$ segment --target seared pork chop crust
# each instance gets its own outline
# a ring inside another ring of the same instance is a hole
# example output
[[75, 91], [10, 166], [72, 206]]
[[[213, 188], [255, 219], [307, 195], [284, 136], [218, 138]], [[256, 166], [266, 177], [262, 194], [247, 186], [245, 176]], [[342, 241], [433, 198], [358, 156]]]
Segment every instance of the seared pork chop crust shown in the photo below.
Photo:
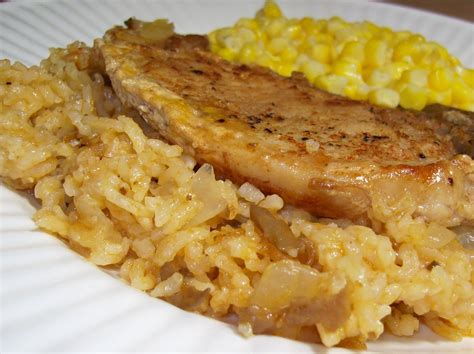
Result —
[[[278, 193], [289, 203], [302, 207], [320, 216], [338, 218], [348, 218], [358, 222], [366, 222], [372, 211], [374, 199], [385, 190], [393, 193], [395, 184], [401, 193], [413, 193], [419, 208], [418, 213], [429, 219], [441, 220], [445, 224], [458, 224], [464, 219], [474, 219], [473, 164], [469, 156], [458, 156], [451, 135], [438, 133], [439, 120], [429, 119], [429, 115], [398, 109], [385, 109], [324, 92], [313, 87], [298, 73], [287, 79], [261, 67], [234, 64], [221, 59], [207, 50], [207, 39], [201, 36], [173, 36], [159, 43], [148, 42], [140, 38], [136, 30], [117, 27], [108, 32], [96, 45], [104, 59], [106, 71], [121, 100], [137, 109], [148, 123], [167, 140], [180, 145], [200, 163], [211, 163], [218, 174], [237, 183], [251, 182], [267, 193]], [[440, 197], [434, 201], [433, 192]]]

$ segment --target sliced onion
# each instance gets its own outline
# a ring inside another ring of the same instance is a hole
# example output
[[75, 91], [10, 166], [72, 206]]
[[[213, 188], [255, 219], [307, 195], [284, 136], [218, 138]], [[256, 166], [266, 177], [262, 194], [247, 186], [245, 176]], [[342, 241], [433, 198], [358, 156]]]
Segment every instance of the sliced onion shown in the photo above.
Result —
[[453, 231], [457, 234], [457, 237], [461, 244], [466, 248], [470, 250], [474, 250], [474, 225], [461, 225], [450, 229]]
[[250, 207], [250, 218], [262, 232], [264, 236], [268, 239], [280, 250], [294, 257], [297, 256], [300, 243], [284, 220], [276, 216], [266, 209], [252, 204]]
[[285, 323], [286, 323], [292, 326], [307, 326], [315, 324], [322, 324], [324, 328], [330, 331], [333, 331], [340, 327], [348, 318], [350, 314], [350, 305], [346, 289], [346, 287], [337, 294], [314, 299], [305, 303], [294, 303], [286, 310]]
[[[321, 273], [312, 267], [304, 265], [296, 261], [287, 259], [272, 263], [265, 269], [260, 280], [256, 286], [251, 300], [252, 304], [272, 310], [279, 310], [287, 307], [296, 300], [306, 302], [318, 297], [324, 296], [330, 293], [334, 283], [337, 279], [335, 279], [333, 274], [325, 273]], [[338, 283], [338, 289], [341, 290], [345, 285], [345, 281]]]
[[[271, 264], [266, 268], [251, 298], [251, 305], [261, 309], [266, 309], [269, 313], [284, 314], [284, 321], [286, 325], [293, 327], [300, 327], [321, 324], [327, 329], [332, 331], [340, 327], [348, 318], [350, 314], [350, 303], [346, 289], [346, 283], [344, 279], [336, 280], [335, 274], [321, 273], [315, 269], [292, 260], [283, 260]], [[272, 326], [272, 316], [259, 314], [266, 325]]]
[[192, 178], [192, 192], [199, 200], [203, 202], [203, 207], [190, 223], [190, 225], [197, 225], [210, 219], [223, 212], [227, 206], [227, 202], [223, 197], [217, 181], [216, 182], [214, 171], [212, 166], [208, 164], [203, 164]]

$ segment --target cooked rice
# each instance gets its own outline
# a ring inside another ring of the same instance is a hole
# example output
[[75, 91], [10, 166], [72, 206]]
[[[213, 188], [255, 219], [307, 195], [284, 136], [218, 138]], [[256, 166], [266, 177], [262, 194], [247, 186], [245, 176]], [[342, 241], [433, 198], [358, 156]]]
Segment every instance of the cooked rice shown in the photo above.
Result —
[[146, 136], [130, 116], [139, 121], [137, 113], [122, 106], [110, 87], [93, 50], [77, 42], [66, 49], [53, 50], [49, 58], [38, 67], [28, 67], [5, 60], [0, 62], [0, 175], [5, 183], [19, 189], [33, 190], [42, 205], [33, 217], [39, 227], [63, 238], [72, 248], [97, 265], [118, 265], [120, 276], [133, 286], [185, 309], [229, 321], [239, 318], [238, 328], [245, 335], [265, 333], [332, 345], [360, 346], [367, 340], [375, 340], [386, 330], [396, 335], [410, 336], [418, 330], [421, 320], [437, 333], [453, 340], [474, 335], [474, 279], [472, 253], [460, 245], [454, 232], [442, 225], [427, 222], [413, 216], [413, 208], [404, 204], [402, 194], [392, 203], [398, 207], [381, 211], [382, 205], [374, 204], [374, 224], [380, 235], [367, 227], [353, 225], [343, 220], [318, 220], [303, 211], [285, 205], [279, 195], [266, 196], [251, 184], [236, 186], [229, 181], [216, 180], [211, 165], [196, 167], [193, 159], [183, 154], [181, 148]]

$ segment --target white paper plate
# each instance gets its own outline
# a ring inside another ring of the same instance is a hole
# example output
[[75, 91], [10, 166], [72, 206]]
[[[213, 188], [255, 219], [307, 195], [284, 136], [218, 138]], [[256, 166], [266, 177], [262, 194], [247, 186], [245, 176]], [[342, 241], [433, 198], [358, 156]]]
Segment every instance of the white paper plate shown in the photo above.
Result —
[[[154, 299], [113, 278], [68, 249], [61, 241], [37, 230], [30, 218], [35, 209], [34, 202], [0, 185], [0, 260], [1, 272], [0, 351], [123, 351], [200, 352], [319, 352], [325, 348], [275, 337], [261, 336], [245, 339], [238, 335], [234, 327], [197, 315], [184, 312], [162, 301]], [[227, 1], [194, 1], [188, 0], [170, 1], [113, 1], [66, 1], [60, 2], [38, 1], [16, 4], [0, 4], [0, 57], [18, 60], [28, 65], [35, 64], [47, 55], [49, 47], [65, 45], [75, 39], [89, 43], [111, 26], [122, 22], [132, 16], [147, 20], [159, 17], [168, 18], [176, 23], [178, 32], [205, 33], [217, 27], [231, 24], [241, 16], [253, 16], [256, 10], [261, 7], [263, 0]], [[349, 20], [369, 20], [398, 29], [407, 29], [424, 34], [428, 38], [440, 42], [470, 67], [474, 67], [474, 29], [472, 24], [432, 14], [377, 3], [330, 1], [280, 1], [283, 11], [289, 16], [327, 17], [337, 15]], [[474, 339], [469, 339], [456, 343], [448, 342], [423, 328], [415, 338], [405, 339], [384, 335], [379, 342], [369, 343], [369, 350], [389, 352], [474, 352]], [[348, 351], [341, 349], [330, 349], [331, 353]]]

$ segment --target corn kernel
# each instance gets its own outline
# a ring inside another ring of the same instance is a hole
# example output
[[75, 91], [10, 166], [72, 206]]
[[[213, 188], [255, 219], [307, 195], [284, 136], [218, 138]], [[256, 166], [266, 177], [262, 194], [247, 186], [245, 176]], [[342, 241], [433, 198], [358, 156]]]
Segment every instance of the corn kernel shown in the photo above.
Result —
[[428, 73], [426, 70], [420, 69], [410, 69], [412, 70], [407, 70], [403, 72], [401, 77], [400, 80], [409, 83], [416, 85], [420, 87], [426, 87], [428, 82]]
[[369, 21], [363, 21], [362, 24], [363, 30], [364, 30], [368, 32], [373, 35], [374, 34], [379, 30], [379, 27], [373, 23]]
[[241, 42], [240, 38], [234, 35], [234, 31], [232, 30], [227, 31], [227, 29], [225, 29], [216, 34], [216, 36], [218, 44], [222, 47], [229, 48], [235, 51], [239, 50], [241, 46]]
[[269, 42], [268, 47], [269, 52], [275, 55], [279, 54], [279, 53], [283, 52], [283, 50], [289, 46], [289, 41], [285, 38], [278, 37], [273, 39]]
[[296, 58], [298, 56], [298, 52], [294, 47], [290, 46], [288, 46], [282, 51], [280, 56], [283, 61], [288, 62], [293, 62]]
[[237, 52], [230, 48], [223, 48], [218, 50], [217, 54], [224, 59], [228, 61], [234, 61], [237, 55]]
[[217, 44], [221, 47], [225, 47], [227, 43], [226, 44], [226, 39], [228, 38], [232, 38], [234, 35], [234, 30], [231, 28], [223, 28], [213, 32], [213, 36], [216, 38]]
[[253, 30], [259, 29], [258, 28], [258, 24], [256, 20], [249, 18], [240, 18], [235, 25], [237, 27], [247, 28]]
[[474, 69], [470, 69], [466, 68], [461, 72], [461, 77], [463, 78], [464, 82], [472, 88], [474, 88]]
[[327, 25], [327, 31], [330, 33], [335, 33], [335, 32], [348, 26], [348, 24], [341, 18], [336, 16], [331, 18], [330, 18]]
[[315, 32], [314, 37], [318, 43], [322, 43], [331, 44], [333, 41], [333, 36], [327, 33], [316, 33]]
[[249, 63], [255, 60], [257, 56], [257, 51], [258, 51], [257, 47], [255, 43], [247, 43], [242, 46], [242, 47], [239, 53], [239, 59], [240, 61], [245, 63]]
[[269, 68], [274, 71], [277, 72], [278, 72], [281, 66], [281, 63], [279, 59], [272, 59], [268, 67]]
[[413, 34], [409, 37], [409, 41], [411, 41], [413, 43], [422, 43], [426, 41], [425, 37], [420, 34]]
[[400, 80], [392, 82], [389, 86], [389, 88], [391, 88], [400, 93], [406, 88], [409, 84]]
[[357, 40], [357, 35], [352, 27], [345, 27], [338, 30], [334, 33], [334, 37], [337, 42], [342, 43], [349, 41], [353, 41]]
[[345, 87], [343, 92], [344, 96], [348, 97], [354, 100], [357, 95], [358, 89], [358, 85], [355, 83], [348, 83]]
[[310, 31], [317, 30], [317, 25], [316, 21], [312, 18], [308, 17], [303, 17], [299, 22], [301, 26], [304, 30], [309, 32]]
[[268, 40], [268, 36], [267, 35], [262, 29], [258, 28], [255, 31], [254, 29], [254, 33], [258, 41], [266, 42]]
[[294, 64], [297, 69], [302, 67], [305, 63], [311, 60], [312, 60], [308, 55], [304, 54], [299, 54], [297, 58], [296, 59]]
[[402, 62], [394, 61], [386, 66], [386, 68], [390, 73], [391, 76], [393, 80], [399, 80], [401, 77], [403, 72], [411, 67], [408, 63], [404, 62]]
[[453, 66], [461, 66], [460, 60], [457, 58], [453, 56], [449, 56], [448, 61], [449, 59], [449, 63]]
[[272, 59], [269, 54], [263, 53], [260, 55], [258, 55], [255, 61], [256, 64], [265, 67], [271, 67], [273, 63]]
[[280, 75], [285, 76], [290, 76], [293, 71], [293, 65], [286, 63], [281, 63], [277, 66], [277, 70], [276, 70]]
[[311, 57], [316, 60], [323, 63], [329, 63], [331, 59], [331, 48], [328, 44], [322, 43], [318, 43], [313, 46], [313, 47], [311, 51]]
[[378, 88], [384, 87], [390, 84], [390, 83], [393, 79], [393, 78], [389, 70], [385, 67], [381, 68], [378, 68], [370, 69], [366, 71], [364, 76], [365, 80], [366, 83], [373, 87]]
[[354, 93], [353, 92], [351, 96], [348, 96], [352, 99], [357, 100], [367, 100], [370, 91], [370, 87], [366, 84], [363, 82], [361, 82], [356, 85], [356, 89]]
[[408, 84], [400, 93], [400, 104], [403, 108], [410, 109], [419, 110], [423, 109], [426, 105], [428, 100], [426, 89], [417, 86], [413, 84]]
[[428, 49], [427, 49], [425, 45], [421, 44], [422, 45], [417, 45], [418, 49], [418, 51], [413, 54], [412, 57], [413, 62], [415, 66], [429, 68], [434, 61], [438, 60], [434, 54]]
[[337, 75], [340, 75], [345, 76], [351, 78], [355, 78], [360, 79], [361, 75], [361, 68], [360, 63], [352, 61], [349, 61], [342, 59], [335, 61], [332, 66], [332, 72]]
[[282, 32], [286, 25], [286, 19], [282, 18], [275, 18], [277, 19], [272, 19], [268, 24], [265, 29], [266, 32], [269, 37], [272, 38], [276, 37]]
[[282, 13], [278, 5], [272, 0], [267, 0], [265, 3], [263, 10], [264, 17], [265, 16], [269, 18], [278, 18], [282, 16]]
[[343, 58], [348, 60], [352, 60], [360, 62], [364, 62], [364, 46], [362, 43], [355, 41], [348, 41], [344, 46], [339, 56], [339, 58]]
[[347, 84], [349, 80], [345, 77], [333, 74], [329, 74], [325, 75], [320, 75], [315, 81], [316, 86], [325, 90], [332, 93], [341, 95], [344, 91], [344, 89]]
[[392, 108], [397, 107], [400, 101], [400, 96], [398, 92], [392, 89], [388, 88], [380, 88], [371, 91], [368, 97], [370, 102], [379, 106]]
[[328, 69], [327, 70], [327, 66], [323, 64], [313, 60], [309, 59], [310, 60], [305, 61], [299, 68], [300, 71], [304, 73], [310, 82], [313, 82], [317, 77], [326, 73]]
[[388, 50], [387, 43], [377, 39], [371, 39], [366, 43], [365, 48], [365, 61], [368, 66], [383, 66], [388, 59]]
[[452, 93], [451, 89], [450, 89], [443, 91], [438, 91], [432, 90], [430, 89], [428, 93], [428, 102], [429, 104], [436, 103], [444, 105], [450, 105], [452, 101]]
[[236, 33], [242, 41], [243, 43], [248, 42], [256, 41], [257, 38], [253, 30], [250, 29], [245, 27], [241, 27], [237, 29]]
[[382, 27], [375, 35], [374, 37], [385, 42], [391, 42], [395, 40], [395, 36], [392, 30], [386, 27]]
[[323, 19], [317, 19], [315, 23], [316, 27], [316, 31], [323, 33], [327, 31], [328, 21], [329, 20]]
[[452, 99], [453, 103], [457, 104], [461, 104], [468, 103], [474, 101], [474, 90], [467, 85], [462, 80], [458, 79], [459, 80], [455, 80], [452, 86]]
[[434, 51], [436, 51], [440, 58], [447, 59], [449, 58], [449, 54], [446, 48], [445, 48], [438, 43], [436, 42], [429, 42], [429, 43], [432, 47]]
[[302, 29], [300, 25], [298, 24], [289, 24], [283, 29], [281, 34], [282, 36], [290, 39], [294, 39], [302, 35]]
[[417, 55], [418, 49], [414, 44], [408, 41], [402, 41], [395, 46], [392, 56], [395, 61], [398, 61], [413, 62], [413, 57]]
[[467, 103], [458, 104], [453, 106], [462, 110], [473, 112], [474, 112], [474, 102], [465, 102]]
[[315, 37], [312, 35], [308, 35], [305, 39], [299, 43], [298, 50], [301, 53], [311, 53], [312, 48], [316, 45], [317, 42]]
[[399, 32], [395, 32], [395, 37], [397, 42], [399, 42], [403, 41], [407, 39], [411, 36], [411, 32], [407, 31], [397, 31]]
[[429, 74], [428, 81], [431, 88], [435, 90], [441, 91], [449, 89], [453, 81], [454, 76], [451, 70], [444, 68], [441, 68], [434, 70]]

